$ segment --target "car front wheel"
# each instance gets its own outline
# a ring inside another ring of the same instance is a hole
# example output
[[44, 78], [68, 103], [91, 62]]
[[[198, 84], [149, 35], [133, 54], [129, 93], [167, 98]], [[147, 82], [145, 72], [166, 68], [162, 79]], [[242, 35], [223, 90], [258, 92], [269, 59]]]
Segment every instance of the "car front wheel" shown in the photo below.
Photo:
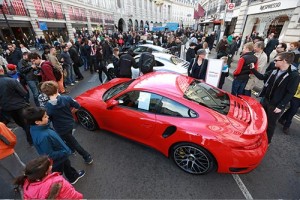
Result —
[[182, 143], [174, 146], [171, 153], [172, 158], [178, 167], [185, 171], [185, 172], [197, 175], [202, 175], [206, 174], [210, 172], [215, 168], [216, 164], [215, 160], [211, 154], [205, 149], [197, 145], [193, 144], [186, 143]]
[[77, 113], [78, 122], [86, 129], [90, 131], [96, 130], [98, 127], [97, 123], [92, 115], [86, 110], [82, 108], [81, 108], [77, 111], [76, 115]]

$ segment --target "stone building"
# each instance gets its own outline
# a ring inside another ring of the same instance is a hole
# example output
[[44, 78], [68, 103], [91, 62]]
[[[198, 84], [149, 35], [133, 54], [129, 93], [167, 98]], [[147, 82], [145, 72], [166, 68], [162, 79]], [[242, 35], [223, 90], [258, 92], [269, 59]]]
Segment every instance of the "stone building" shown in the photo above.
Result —
[[[155, 26], [162, 26], [168, 22], [177, 22], [182, 28], [194, 25], [193, 11], [196, 4], [195, 0], [3, 0], [2, 8], [0, 15], [0, 40], [10, 42], [15, 38], [23, 42], [28, 43], [35, 40], [35, 36], [39, 37], [43, 36], [49, 42], [63, 36], [64, 41], [74, 37], [74, 32], [91, 33], [94, 31], [103, 31], [106, 33], [112, 33], [113, 31], [144, 30], [150, 30]], [[4, 20], [4, 14], [8, 20]]]
[[200, 0], [199, 3], [206, 11], [205, 16], [197, 22], [199, 30], [210, 32], [214, 30], [223, 34], [228, 35], [232, 33], [236, 35], [242, 34], [244, 39], [248, 35], [249, 35], [254, 31], [265, 37], [271, 32], [276, 34], [281, 42], [289, 42], [298, 41], [300, 38], [300, 0], [227, 0], [232, 5], [226, 4], [226, 0]]
[[123, 31], [133, 30], [137, 31], [146, 29], [151, 30], [155, 26], [164, 26], [168, 22], [176, 22], [182, 27], [188, 27], [194, 24], [193, 14], [194, 8], [196, 5], [195, 1], [191, 0], [118, 0], [115, 14], [115, 18], [118, 22], [118, 28]]

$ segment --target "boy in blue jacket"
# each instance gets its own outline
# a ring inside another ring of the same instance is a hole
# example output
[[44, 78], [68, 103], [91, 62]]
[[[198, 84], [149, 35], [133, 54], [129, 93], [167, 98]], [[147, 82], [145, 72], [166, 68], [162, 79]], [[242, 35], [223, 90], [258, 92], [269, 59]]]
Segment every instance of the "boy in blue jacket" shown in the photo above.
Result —
[[81, 178], [85, 175], [85, 171], [81, 170], [77, 172], [71, 165], [71, 163], [68, 157], [71, 153], [71, 151], [68, 147], [57, 134], [57, 133], [50, 128], [49, 123], [49, 118], [44, 108], [39, 107], [35, 108], [33, 107], [29, 107], [24, 111], [26, 118], [28, 124], [30, 124], [30, 129], [34, 147], [35, 147], [39, 155], [46, 155], [53, 160], [53, 165], [52, 172], [59, 172], [64, 173], [66, 177], [71, 184], [74, 184]]
[[92, 164], [93, 160], [90, 154], [80, 145], [76, 139], [72, 134], [74, 122], [73, 113], [77, 111], [81, 106], [73, 99], [69, 96], [59, 95], [58, 90], [58, 84], [53, 81], [45, 81], [41, 87], [41, 91], [49, 97], [49, 101], [46, 103], [45, 107], [55, 130], [73, 152], [77, 151], [83, 158], [86, 164]]

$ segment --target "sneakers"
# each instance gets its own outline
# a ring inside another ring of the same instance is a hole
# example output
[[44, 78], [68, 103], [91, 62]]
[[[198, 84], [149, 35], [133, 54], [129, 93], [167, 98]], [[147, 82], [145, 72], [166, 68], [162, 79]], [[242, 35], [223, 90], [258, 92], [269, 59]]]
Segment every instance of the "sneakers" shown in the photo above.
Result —
[[92, 164], [93, 162], [93, 158], [90, 156], [89, 156], [85, 159], [85, 163], [88, 164]]
[[72, 83], [69, 85], [73, 86], [76, 84]]
[[77, 181], [85, 175], [85, 171], [83, 170], [79, 170], [78, 173], [78, 177], [72, 182], [70, 183], [73, 185], [77, 183]]

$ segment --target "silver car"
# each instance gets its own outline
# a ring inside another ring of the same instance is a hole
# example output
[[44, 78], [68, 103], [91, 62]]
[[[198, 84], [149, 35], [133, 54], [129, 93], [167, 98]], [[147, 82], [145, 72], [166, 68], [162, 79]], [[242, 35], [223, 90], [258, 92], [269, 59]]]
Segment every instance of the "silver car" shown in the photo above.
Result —
[[[189, 64], [190, 63], [176, 56], [170, 54], [164, 53], [159, 53], [153, 52], [152, 54], [154, 55], [156, 63], [153, 69], [155, 71], [165, 71], [174, 72], [187, 75], [187, 71]], [[108, 73], [109, 73], [111, 77], [115, 77], [114, 74], [114, 68], [112, 63], [110, 63], [107, 67]], [[132, 71], [132, 78], [137, 78], [140, 74], [140, 70], [132, 67], [131, 69]], [[139, 62], [140, 56], [141, 55], [138, 55], [134, 57], [134, 58], [137, 64]]]

